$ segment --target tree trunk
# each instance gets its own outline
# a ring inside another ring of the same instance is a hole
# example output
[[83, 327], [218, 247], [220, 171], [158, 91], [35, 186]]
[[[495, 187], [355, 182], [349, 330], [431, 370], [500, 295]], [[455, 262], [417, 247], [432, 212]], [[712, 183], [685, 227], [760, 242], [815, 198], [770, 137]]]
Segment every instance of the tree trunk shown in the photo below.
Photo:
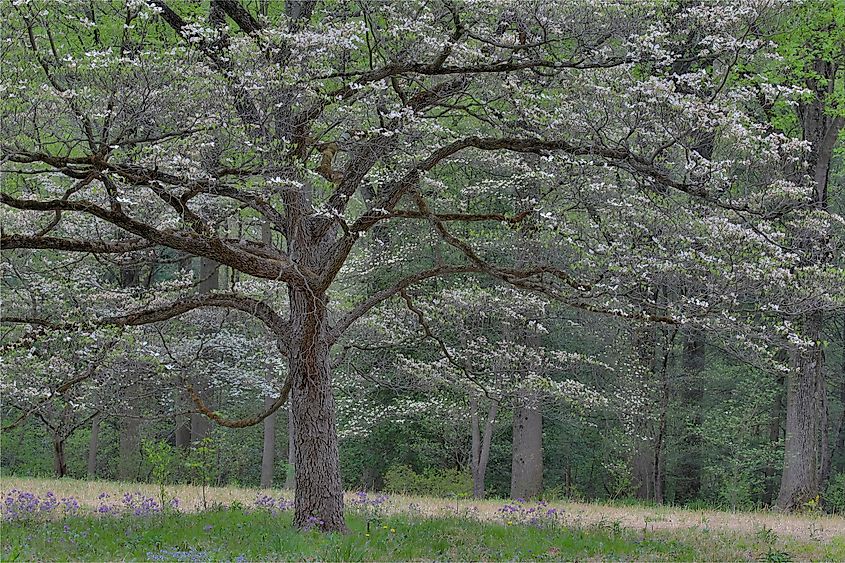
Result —
[[[643, 500], [653, 500], [656, 492], [654, 487], [658, 469], [655, 463], [657, 457], [656, 439], [659, 430], [651, 422], [653, 416], [659, 416], [659, 407], [652, 398], [643, 414], [649, 415], [639, 422], [633, 444], [633, 449], [631, 462], [636, 498]], [[644, 374], [650, 384], [655, 377], [658, 367], [658, 352], [657, 337], [659, 330], [655, 327], [643, 327], [634, 329], [633, 336], [633, 346]]]
[[472, 395], [470, 399], [471, 425], [471, 471], [473, 479], [473, 497], [478, 499], [483, 498], [484, 492], [484, 485], [483, 478], [479, 484], [479, 471], [480, 461], [481, 439], [478, 412], [479, 408], [477, 396]]
[[[276, 412], [264, 419], [263, 426], [263, 446], [261, 468], [261, 488], [272, 488], [272, 483], [274, 471], [275, 443], [275, 428]], [[266, 397], [264, 403], [265, 409], [269, 409], [275, 400], [270, 397]]]
[[334, 398], [332, 392], [327, 328], [326, 294], [292, 287], [290, 291], [291, 346], [289, 357], [289, 366], [292, 379], [291, 402], [294, 425], [294, 457], [296, 490], [294, 524], [300, 528], [318, 527], [324, 531], [346, 531], [346, 526], [343, 513], [343, 491], [340, 474]]
[[[777, 506], [785, 510], [796, 509], [819, 494], [828, 453], [827, 403], [824, 376], [824, 354], [820, 344], [824, 319], [824, 311], [818, 310], [805, 315], [803, 337], [813, 342], [808, 350], [793, 351], [787, 397], [786, 432], [784, 466]], [[813, 207], [818, 210], [828, 210], [828, 185], [832, 159], [839, 133], [845, 124], [845, 117], [833, 114], [826, 106], [838, 71], [838, 61], [818, 58], [813, 63], [814, 72], [805, 79], [806, 85], [814, 94], [813, 98], [800, 104], [798, 113], [802, 127], [803, 140], [811, 142], [811, 149], [807, 156], [807, 171], [811, 178], [811, 192]], [[811, 251], [811, 263], [833, 259], [832, 256], [814, 256]], [[814, 241], [798, 239], [798, 245], [812, 248]]]
[[511, 497], [526, 499], [536, 497], [542, 492], [543, 474], [542, 416], [536, 406], [531, 404], [523, 404], [516, 408], [513, 419], [512, 473], [511, 480]]
[[[190, 415], [181, 415], [176, 417], [175, 443], [178, 448], [185, 449], [190, 448], [191, 436], [191, 419]], [[177, 404], [182, 409], [187, 410], [191, 402], [189, 398], [184, 393], [180, 392], [177, 400]]]
[[[779, 377], [777, 380], [777, 392], [774, 402], [771, 417], [769, 424], [768, 438], [770, 443], [775, 443], [780, 439], [783, 414], [783, 391], [784, 379]], [[776, 468], [773, 462], [769, 462], [766, 467], [764, 472], [765, 478], [765, 489], [762, 501], [763, 505], [767, 506], [771, 506], [775, 497], [776, 485]]]
[[295, 442], [294, 425], [292, 408], [288, 408], [287, 417], [288, 441], [287, 454], [287, 465], [289, 466], [286, 470], [286, 475], [284, 488], [291, 490], [295, 490]]
[[141, 424], [140, 419], [132, 417], [128, 417], [121, 420], [120, 426], [119, 449], [118, 479], [122, 481], [133, 481], [137, 479], [137, 474], [140, 458], [140, 436]]
[[[206, 294], [219, 289], [219, 263], [211, 259], [205, 258], [200, 258], [199, 277], [199, 294]], [[211, 421], [204, 415], [197, 413], [191, 415], [191, 441], [196, 442], [200, 441], [209, 435], [211, 428]], [[194, 388], [205, 404], [212, 408], [212, 394], [209, 382], [205, 374], [200, 374], [194, 377]]]
[[54, 435], [53, 440], [53, 465], [55, 474], [57, 478], [61, 478], [67, 475], [67, 469], [64, 445], [65, 445], [65, 439]]
[[87, 461], [87, 475], [89, 479], [96, 479], [98, 445], [99, 441], [99, 427], [100, 419], [98, 415], [92, 420], [91, 433], [89, 443]]
[[498, 400], [492, 400], [485, 422], [484, 432], [482, 437], [480, 430], [478, 414], [478, 401], [474, 396], [471, 401], [472, 417], [472, 447], [471, 468], [473, 479], [473, 498], [482, 499], [485, 495], [485, 482], [486, 470], [488, 463], [493, 430], [498, 408]]
[[821, 481], [821, 487], [825, 486], [833, 471], [833, 458], [845, 450], [845, 317], [843, 320], [841, 342], [841, 359], [839, 400], [842, 407], [842, 411], [838, 420], [831, 433], [833, 440], [833, 444], [828, 450], [824, 462]]
[[[791, 370], [788, 380], [784, 465], [777, 505], [784, 510], [792, 510], [800, 507], [819, 493], [821, 472], [824, 455], [826, 428], [824, 409], [826, 405], [824, 400], [825, 388], [822, 351], [819, 345], [815, 344], [808, 349], [794, 352], [791, 362]], [[804, 336], [816, 342], [820, 339], [822, 317], [821, 313], [813, 313], [806, 319]]]
[[700, 435], [700, 429], [702, 421], [702, 406], [703, 394], [701, 380], [701, 376], [705, 363], [705, 341], [703, 333], [699, 330], [691, 330], [686, 336], [684, 349], [683, 362], [684, 370], [682, 388], [682, 397], [685, 407], [689, 413], [689, 420], [684, 431], [682, 457], [678, 468], [679, 476], [679, 482], [676, 488], [675, 501], [679, 503], [688, 502], [699, 497], [701, 486], [702, 456], [702, 447]]

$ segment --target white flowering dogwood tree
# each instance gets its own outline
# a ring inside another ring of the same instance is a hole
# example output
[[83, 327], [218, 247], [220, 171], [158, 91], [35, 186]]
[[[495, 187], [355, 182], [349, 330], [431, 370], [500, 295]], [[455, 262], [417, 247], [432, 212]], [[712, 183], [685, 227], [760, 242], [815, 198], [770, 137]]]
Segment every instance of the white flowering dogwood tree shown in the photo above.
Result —
[[[805, 90], [760, 77], [752, 87], [743, 87], [737, 77], [776, 58], [765, 28], [791, 6], [753, 0], [681, 4], [610, 2], [437, 1], [324, 3], [307, 0], [262, 3], [256, 11], [240, 0], [213, 0], [202, 5], [174, 0], [82, 1], [14, 0], [5, 15], [2, 88], [3, 248], [116, 257], [162, 248], [216, 262], [236, 272], [245, 285], [199, 293], [159, 293], [141, 305], [111, 302], [79, 312], [91, 325], [137, 326], [163, 322], [201, 308], [232, 309], [254, 317], [266, 326], [288, 366], [279, 398], [254, 418], [232, 421], [211, 410], [198, 392], [190, 394], [197, 409], [225, 425], [257, 424], [291, 398], [295, 446], [296, 524], [330, 531], [345, 529], [330, 351], [353, 324], [379, 303], [425, 281], [447, 276], [484, 276], [585, 309], [657, 322], [748, 327], [764, 302], [780, 308], [831, 307], [842, 274], [813, 261], [810, 274], [784, 244], [793, 213], [805, 203], [807, 177], [801, 164], [809, 142], [766, 128], [760, 104], [792, 102]], [[4, 319], [11, 323], [52, 325], [38, 306]], [[805, 218], [832, 232], [833, 218], [811, 215]], [[381, 249], [382, 266], [360, 256]], [[813, 301], [796, 299], [796, 289], [820, 297]]]

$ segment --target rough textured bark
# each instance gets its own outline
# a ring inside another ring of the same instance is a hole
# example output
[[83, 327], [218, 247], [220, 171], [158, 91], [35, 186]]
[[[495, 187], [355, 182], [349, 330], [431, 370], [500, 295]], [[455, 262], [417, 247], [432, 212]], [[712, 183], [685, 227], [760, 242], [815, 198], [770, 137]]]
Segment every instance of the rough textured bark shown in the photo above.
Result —
[[485, 498], [485, 479], [492, 439], [493, 429], [498, 408], [498, 400], [492, 400], [485, 422], [483, 436], [480, 429], [478, 411], [479, 407], [477, 398], [473, 397], [471, 401], [472, 417], [472, 445], [471, 468], [473, 480], [473, 497], [478, 499]]
[[[791, 372], [788, 381], [786, 423], [786, 435], [784, 465], [777, 505], [782, 509], [789, 510], [799, 508], [819, 493], [821, 474], [825, 452], [826, 423], [824, 393], [825, 389], [822, 349], [818, 346], [813, 346], [808, 349], [793, 354]], [[818, 341], [820, 335], [822, 316], [817, 313], [810, 316], [805, 325], [805, 335]]]
[[291, 490], [295, 489], [295, 469], [292, 471], [291, 469], [295, 468], [295, 448], [296, 450], [295, 440], [293, 416], [291, 407], [290, 409], [289, 407], [287, 415], [288, 442], [287, 449], [287, 463], [290, 467], [286, 472], [284, 488]]
[[97, 464], [97, 456], [99, 441], [99, 427], [100, 421], [99, 417], [95, 417], [92, 422], [87, 458], [87, 475], [90, 480], [96, 478]]
[[296, 489], [294, 524], [299, 528], [316, 526], [325, 531], [345, 531], [346, 527], [343, 512], [343, 492], [340, 475], [334, 399], [332, 390], [329, 360], [329, 341], [326, 323], [326, 295], [315, 292], [293, 288], [289, 291], [291, 315], [291, 349], [289, 357], [289, 369], [293, 379], [291, 394], [294, 425], [294, 457]]
[[[275, 428], [276, 412], [264, 419], [263, 428], [263, 446], [261, 468], [261, 479], [260, 483], [262, 488], [271, 488], [273, 479], [275, 455]], [[264, 402], [265, 409], [270, 408], [275, 400], [269, 397]]]
[[511, 489], [511, 498], [535, 498], [542, 492], [543, 476], [542, 416], [536, 406], [529, 403], [516, 407], [513, 419], [513, 439]]
[[[793, 350], [791, 354], [791, 371], [788, 383], [784, 464], [777, 504], [781, 509], [791, 510], [799, 507], [820, 493], [829, 445], [828, 441], [826, 384], [824, 378], [824, 353], [821, 346], [824, 315], [822, 311], [815, 311], [805, 315], [802, 325], [802, 337], [813, 343], [808, 349]], [[832, 115], [827, 110], [828, 96], [832, 95], [838, 66], [837, 62], [818, 59], [813, 64], [814, 76], [808, 78], [806, 86], [815, 94], [813, 99], [799, 105], [799, 117], [802, 127], [803, 139], [810, 142], [812, 147], [807, 156], [808, 171], [811, 178], [811, 193], [813, 205], [817, 210], [826, 210], [828, 205], [828, 185], [833, 152], [839, 133], [845, 124], [845, 117]], [[799, 240], [799, 246], [813, 246]], [[816, 260], [827, 260], [833, 257], [817, 257]]]

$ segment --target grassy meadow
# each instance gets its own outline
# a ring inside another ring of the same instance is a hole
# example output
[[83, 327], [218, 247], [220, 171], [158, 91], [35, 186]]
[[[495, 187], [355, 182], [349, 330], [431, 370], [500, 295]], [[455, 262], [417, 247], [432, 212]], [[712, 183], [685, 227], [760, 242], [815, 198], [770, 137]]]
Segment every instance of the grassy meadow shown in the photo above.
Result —
[[340, 535], [296, 531], [292, 526], [292, 511], [288, 508], [289, 492], [228, 487], [207, 489], [204, 506], [200, 487], [170, 486], [165, 489], [165, 510], [158, 510], [161, 490], [157, 486], [114, 482], [2, 478], [0, 488], [8, 508], [9, 498], [41, 499], [54, 498], [55, 509], [4, 515], [1, 540], [3, 561], [103, 561], [126, 560], [167, 561], [368, 560], [762, 560], [775, 561], [798, 560], [845, 561], [845, 518], [817, 514], [781, 515], [768, 512], [738, 512], [696, 511], [667, 507], [608, 505], [558, 502], [543, 504], [496, 500], [446, 499], [393, 495], [387, 498], [350, 493], [347, 498], [349, 533]]

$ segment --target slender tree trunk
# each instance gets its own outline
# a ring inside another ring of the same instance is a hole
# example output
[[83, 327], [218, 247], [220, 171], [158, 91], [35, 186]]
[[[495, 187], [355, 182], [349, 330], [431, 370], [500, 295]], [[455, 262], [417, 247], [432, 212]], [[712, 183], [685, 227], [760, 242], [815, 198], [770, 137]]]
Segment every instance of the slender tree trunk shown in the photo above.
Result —
[[141, 424], [140, 419], [132, 417], [122, 418], [120, 424], [119, 450], [118, 479], [124, 481], [133, 481], [137, 479], [137, 474], [140, 458], [140, 436]]
[[477, 398], [473, 397], [471, 401], [472, 417], [472, 455], [471, 468], [473, 479], [473, 498], [482, 499], [485, 495], [485, 477], [488, 463], [493, 431], [498, 408], [498, 401], [492, 400], [485, 422], [483, 437], [480, 430], [478, 412], [479, 408]]
[[[784, 468], [778, 498], [778, 506], [785, 510], [792, 510], [800, 507], [819, 493], [821, 472], [824, 455], [826, 428], [824, 412], [825, 406], [824, 396], [825, 388], [822, 350], [817, 344], [808, 349], [793, 353], [791, 372], [788, 380]], [[810, 315], [805, 325], [805, 336], [816, 342], [820, 339], [822, 316], [819, 312]]]
[[[176, 417], [175, 443], [178, 448], [187, 449], [190, 447], [191, 437], [191, 419], [190, 415], [184, 415]], [[181, 408], [187, 409], [190, 403], [190, 399], [184, 394], [186, 393], [179, 392], [177, 404]]]
[[526, 403], [517, 407], [514, 414], [513, 427], [511, 498], [535, 498], [542, 492], [543, 474], [542, 417], [541, 413], [534, 404]]
[[704, 334], [699, 330], [690, 330], [686, 336], [684, 348], [683, 364], [684, 370], [681, 396], [686, 410], [690, 413], [688, 423], [684, 431], [682, 458], [679, 464], [679, 483], [676, 489], [675, 501], [681, 503], [690, 501], [700, 496], [702, 463], [702, 447], [700, 435], [700, 429], [702, 421], [702, 404], [703, 396], [701, 376], [705, 363], [705, 343]]
[[65, 439], [59, 436], [54, 435], [53, 440], [53, 465], [55, 474], [57, 478], [61, 478], [67, 475], [67, 469], [65, 453]]
[[[783, 403], [784, 399], [783, 392], [784, 378], [777, 378], [777, 387], [778, 391], [775, 397], [768, 432], [768, 438], [770, 443], [775, 443], [781, 438], [781, 430], [783, 415]], [[762, 501], [765, 506], [771, 506], [774, 499], [777, 485], [776, 478], [776, 468], [774, 463], [770, 462], [766, 466], [764, 474], [766, 486]]]
[[100, 417], [98, 416], [92, 420], [87, 459], [87, 475], [90, 480], [96, 478], [97, 464], [97, 456], [99, 441], [99, 433]]
[[[263, 445], [261, 469], [261, 488], [271, 488], [274, 471], [275, 445], [275, 428], [276, 412], [264, 419], [263, 428]], [[273, 398], [267, 397], [264, 403], [265, 409], [268, 409], [274, 402]]]
[[343, 513], [343, 491], [340, 474], [334, 400], [331, 383], [326, 315], [326, 294], [291, 287], [290, 294], [291, 344], [289, 364], [292, 381], [291, 397], [294, 426], [294, 449], [296, 490], [294, 524], [301, 528], [317, 526], [324, 531], [346, 531], [346, 526]]
[[[648, 416], [638, 426], [633, 446], [632, 464], [633, 483], [636, 488], [635, 494], [638, 499], [645, 500], [653, 500], [655, 496], [654, 486], [657, 473], [657, 467], [655, 463], [657, 449], [655, 445], [658, 429], [651, 425], [652, 416]], [[639, 362], [646, 377], [651, 383], [657, 371], [657, 329], [653, 327], [635, 328], [633, 335], [633, 345], [638, 356]], [[647, 410], [649, 415], [654, 415], [656, 405], [652, 399]]]
[[660, 504], [664, 503], [665, 481], [665, 459], [664, 448], [666, 439], [668, 419], [668, 412], [670, 393], [669, 370], [669, 359], [671, 355], [674, 341], [677, 331], [673, 330], [671, 336], [664, 331], [664, 346], [660, 368], [661, 388], [661, 395], [659, 405], [659, 413], [658, 430], [654, 446], [654, 478], [653, 489], [655, 502]]

